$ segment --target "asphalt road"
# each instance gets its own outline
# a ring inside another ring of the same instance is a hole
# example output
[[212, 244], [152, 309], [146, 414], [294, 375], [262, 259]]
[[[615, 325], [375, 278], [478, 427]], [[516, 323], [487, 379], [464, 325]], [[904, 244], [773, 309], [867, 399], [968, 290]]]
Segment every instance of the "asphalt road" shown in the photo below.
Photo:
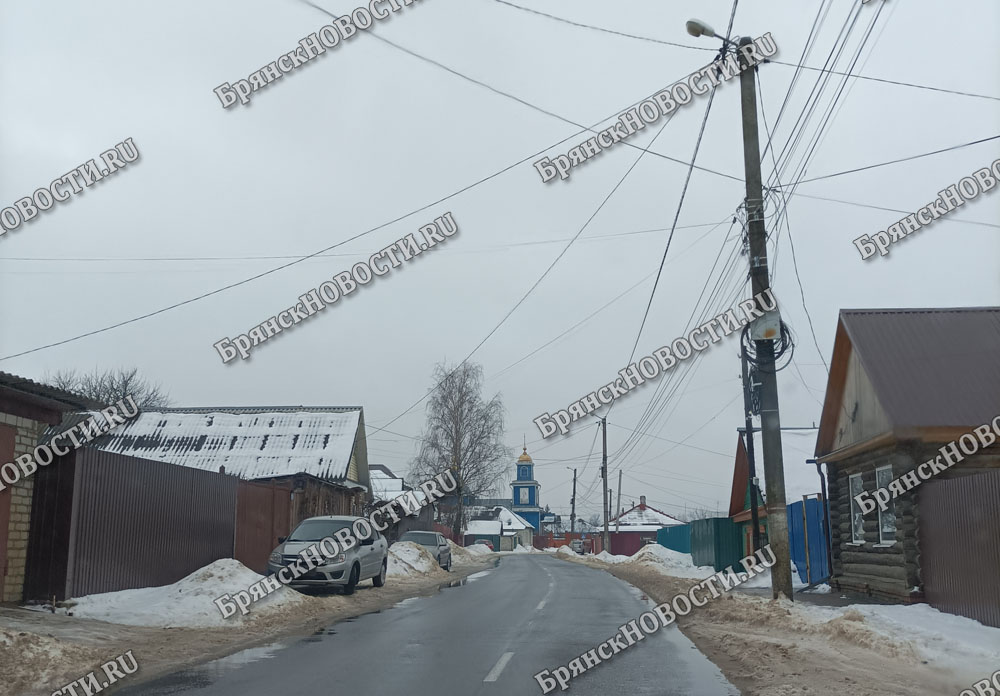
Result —
[[[272, 696], [276, 694], [321, 694], [389, 696], [536, 696], [542, 692], [532, 675], [564, 664], [614, 635], [620, 626], [653, 606], [636, 589], [602, 571], [538, 554], [505, 555], [498, 567], [470, 577], [464, 585], [447, 588], [434, 596], [408, 599], [390, 609], [343, 621], [311, 637], [269, 647], [257, 648], [116, 692], [123, 695]], [[569, 692], [577, 696], [620, 693], [632, 696], [718, 696], [739, 694], [709, 660], [673, 626], [654, 634], [570, 682]]]

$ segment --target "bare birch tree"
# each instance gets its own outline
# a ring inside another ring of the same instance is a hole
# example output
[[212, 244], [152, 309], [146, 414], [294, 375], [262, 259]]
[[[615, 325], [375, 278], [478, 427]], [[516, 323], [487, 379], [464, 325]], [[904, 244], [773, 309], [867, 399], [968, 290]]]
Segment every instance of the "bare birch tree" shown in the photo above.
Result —
[[171, 402], [168, 394], [157, 384], [151, 382], [140, 375], [136, 367], [102, 370], [96, 369], [89, 373], [79, 373], [74, 370], [61, 370], [50, 376], [46, 374], [43, 378], [44, 382], [54, 387], [85, 396], [105, 404], [112, 404], [130, 395], [141, 410], [153, 410], [169, 406]]
[[483, 373], [481, 365], [467, 362], [453, 369], [440, 362], [435, 368], [432, 378], [437, 385], [429, 399], [427, 407], [427, 419], [419, 453], [410, 468], [410, 475], [416, 480], [424, 480], [450, 467], [459, 486], [454, 493], [457, 499], [452, 527], [456, 539], [460, 538], [464, 518], [463, 495], [479, 496], [491, 491], [497, 492], [509, 479], [512, 457], [511, 451], [504, 443], [504, 408], [499, 393], [486, 402], [482, 397]]

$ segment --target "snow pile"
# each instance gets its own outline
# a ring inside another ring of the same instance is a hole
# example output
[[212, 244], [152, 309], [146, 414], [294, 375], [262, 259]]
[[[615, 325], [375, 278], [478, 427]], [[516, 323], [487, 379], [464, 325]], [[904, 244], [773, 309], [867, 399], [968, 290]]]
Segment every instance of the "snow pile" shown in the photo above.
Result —
[[559, 547], [546, 547], [543, 552], [552, 553], [553, 553], [557, 552], [558, 548]]
[[[76, 678], [65, 674], [75, 669], [83, 670], [108, 658], [102, 650], [28, 632], [0, 628], [0, 665], [4, 665], [4, 677], [0, 687], [0, 693], [21, 694], [53, 682], [66, 683]], [[53, 689], [50, 685], [46, 693]]]
[[568, 545], [563, 545], [558, 548], [557, 554], [569, 555], [575, 557], [579, 555]]
[[466, 548], [459, 545], [449, 539], [448, 544], [451, 551], [451, 555], [454, 562], [462, 563], [469, 562], [477, 555], [471, 552]]
[[234, 594], [260, 581], [263, 577], [234, 559], [220, 559], [170, 585], [105, 593], [76, 598], [72, 611], [75, 616], [128, 625], [147, 626], [162, 626], [211, 627], [231, 625], [266, 611], [274, 610], [304, 602], [306, 598], [285, 586], [250, 606], [250, 614], [244, 618], [239, 612], [226, 620], [213, 600], [225, 594]]
[[602, 550], [602, 551], [595, 556], [596, 559], [609, 564], [615, 564], [632, 560], [632, 557], [621, 555], [614, 555]]
[[650, 567], [670, 576], [682, 578], [702, 579], [711, 575], [716, 571], [710, 566], [695, 566], [691, 560], [690, 554], [683, 553], [669, 549], [658, 544], [647, 544], [634, 555], [628, 562]]
[[473, 544], [468, 546], [464, 547], [466, 552], [474, 556], [479, 556], [486, 555], [492, 553], [486, 545], [482, 544]]
[[531, 546], [527, 546], [519, 545], [514, 548], [513, 553], [542, 553], [538, 550]]
[[434, 557], [423, 547], [413, 542], [403, 541], [394, 543], [389, 549], [387, 575], [397, 577], [403, 576], [416, 577], [423, 576], [433, 572], [440, 567]]
[[853, 617], [884, 641], [898, 640], [903, 636], [921, 659], [966, 676], [971, 680], [978, 680], [991, 674], [1000, 663], [1000, 628], [992, 628], [968, 618], [942, 612], [926, 604], [904, 605], [854, 605], [836, 609], [796, 604], [796, 610], [815, 620], [827, 620], [827, 625], [832, 624], [830, 613], [841, 619]]

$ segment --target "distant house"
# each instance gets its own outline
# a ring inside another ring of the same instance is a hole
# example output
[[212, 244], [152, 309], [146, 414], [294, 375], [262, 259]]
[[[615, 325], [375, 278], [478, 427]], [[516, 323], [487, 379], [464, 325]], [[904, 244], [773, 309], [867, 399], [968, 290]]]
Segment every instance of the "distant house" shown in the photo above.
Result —
[[497, 506], [495, 510], [497, 514], [497, 518], [503, 524], [503, 536], [513, 537], [516, 542], [513, 546], [520, 545], [529, 548], [532, 546], [533, 533], [536, 531], [525, 519], [503, 506]]
[[840, 314], [815, 454], [828, 470], [834, 585], [908, 602], [923, 599], [941, 609], [975, 618], [989, 625], [1000, 626], [1000, 594], [996, 585], [1000, 572], [1000, 447], [993, 445], [932, 476], [890, 503], [888, 509], [864, 514], [853, 496], [881, 487], [940, 455], [939, 448], [1000, 416], [1000, 308], [842, 310]]
[[7, 373], [0, 372], [0, 463], [3, 488], [0, 492], [0, 601], [21, 601], [23, 592], [35, 475], [23, 476], [18, 472], [19, 481], [12, 483], [15, 459], [23, 455], [31, 455], [45, 429], [60, 422], [66, 412], [88, 409], [98, 409], [105, 405], [90, 399]]
[[610, 553], [617, 555], [632, 555], [648, 542], [656, 542], [658, 531], [664, 527], [683, 524], [681, 521], [646, 504], [646, 498], [643, 494], [640, 498], [640, 502], [609, 521], [609, 535]]
[[[740, 539], [743, 553], [741, 557], [753, 554], [752, 536], [753, 532], [751, 500], [754, 496], [754, 489], [749, 474], [749, 463], [743, 438], [738, 436], [737, 450], [735, 458], [733, 479], [729, 509], [729, 516], [735, 526]], [[767, 512], [762, 493], [758, 491], [756, 497], [760, 537], [762, 546], [767, 544]]]
[[363, 411], [361, 407], [292, 407], [218, 407], [174, 408], [146, 411], [94, 444], [100, 450], [209, 471], [223, 471], [247, 480], [292, 484], [293, 516], [296, 521], [310, 516], [333, 514], [359, 514], [370, 499], [370, 481]]
[[394, 474], [385, 465], [372, 465], [369, 469], [369, 477], [372, 496], [372, 500], [378, 502], [386, 502], [400, 495], [407, 490], [413, 490], [412, 486], [407, 485], [402, 477], [398, 477]]
[[[466, 526], [466, 538], [476, 535], [472, 530], [479, 530], [480, 534], [485, 530], [494, 530], [498, 529], [492, 523], [499, 523], [499, 529], [496, 533], [499, 541], [495, 546], [495, 550], [513, 550], [517, 545], [531, 547], [535, 530], [529, 522], [506, 507], [497, 505], [492, 507], [474, 506], [465, 509], [471, 519]], [[494, 532], [490, 531], [488, 535], [491, 541]], [[488, 521], [490, 525], [480, 524]], [[473, 539], [466, 544], [476, 541]]]
[[[412, 486], [406, 484], [403, 478], [396, 476], [386, 465], [372, 465], [369, 470], [372, 497], [371, 510], [382, 503], [390, 501], [408, 491], [415, 490]], [[434, 505], [423, 506], [417, 515], [406, 516], [403, 508], [396, 504], [397, 513], [403, 519], [387, 528], [384, 532], [390, 543], [394, 543], [403, 533], [410, 531], [431, 531], [434, 527]], [[391, 523], [391, 517], [383, 516], [384, 523]]]
[[498, 520], [471, 520], [467, 523], [464, 535], [464, 545], [468, 546], [473, 544], [480, 539], [490, 541], [494, 551], [505, 550], [501, 548], [502, 530], [503, 532], [502, 523]]

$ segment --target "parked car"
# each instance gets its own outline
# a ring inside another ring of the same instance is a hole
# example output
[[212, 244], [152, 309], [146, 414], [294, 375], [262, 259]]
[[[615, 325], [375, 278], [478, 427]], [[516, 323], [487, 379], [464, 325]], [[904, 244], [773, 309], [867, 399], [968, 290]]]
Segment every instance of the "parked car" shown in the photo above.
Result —
[[407, 541], [412, 542], [424, 547], [446, 571], [450, 571], [452, 564], [452, 557], [450, 547], [447, 540], [442, 534], [428, 531], [410, 531], [403, 534], [398, 541]]
[[582, 539], [573, 539], [570, 543], [570, 548], [575, 552], [581, 555], [584, 551], [584, 547]]
[[[384, 536], [373, 529], [371, 536], [359, 540], [359, 544], [338, 555], [289, 583], [290, 587], [341, 587], [345, 594], [352, 594], [359, 582], [371, 578], [375, 587], [381, 587], [385, 584], [387, 567], [388, 544]], [[279, 538], [280, 543], [271, 554], [268, 563], [268, 572], [274, 574], [299, 559], [299, 554], [312, 544], [332, 535], [339, 530], [352, 527], [359, 517], [351, 516], [324, 516], [305, 519], [286, 538]]]
[[488, 547], [490, 551], [495, 551], [494, 546], [490, 540], [484, 539], [479, 539], [474, 542], [474, 544], [480, 544], [484, 545]]

